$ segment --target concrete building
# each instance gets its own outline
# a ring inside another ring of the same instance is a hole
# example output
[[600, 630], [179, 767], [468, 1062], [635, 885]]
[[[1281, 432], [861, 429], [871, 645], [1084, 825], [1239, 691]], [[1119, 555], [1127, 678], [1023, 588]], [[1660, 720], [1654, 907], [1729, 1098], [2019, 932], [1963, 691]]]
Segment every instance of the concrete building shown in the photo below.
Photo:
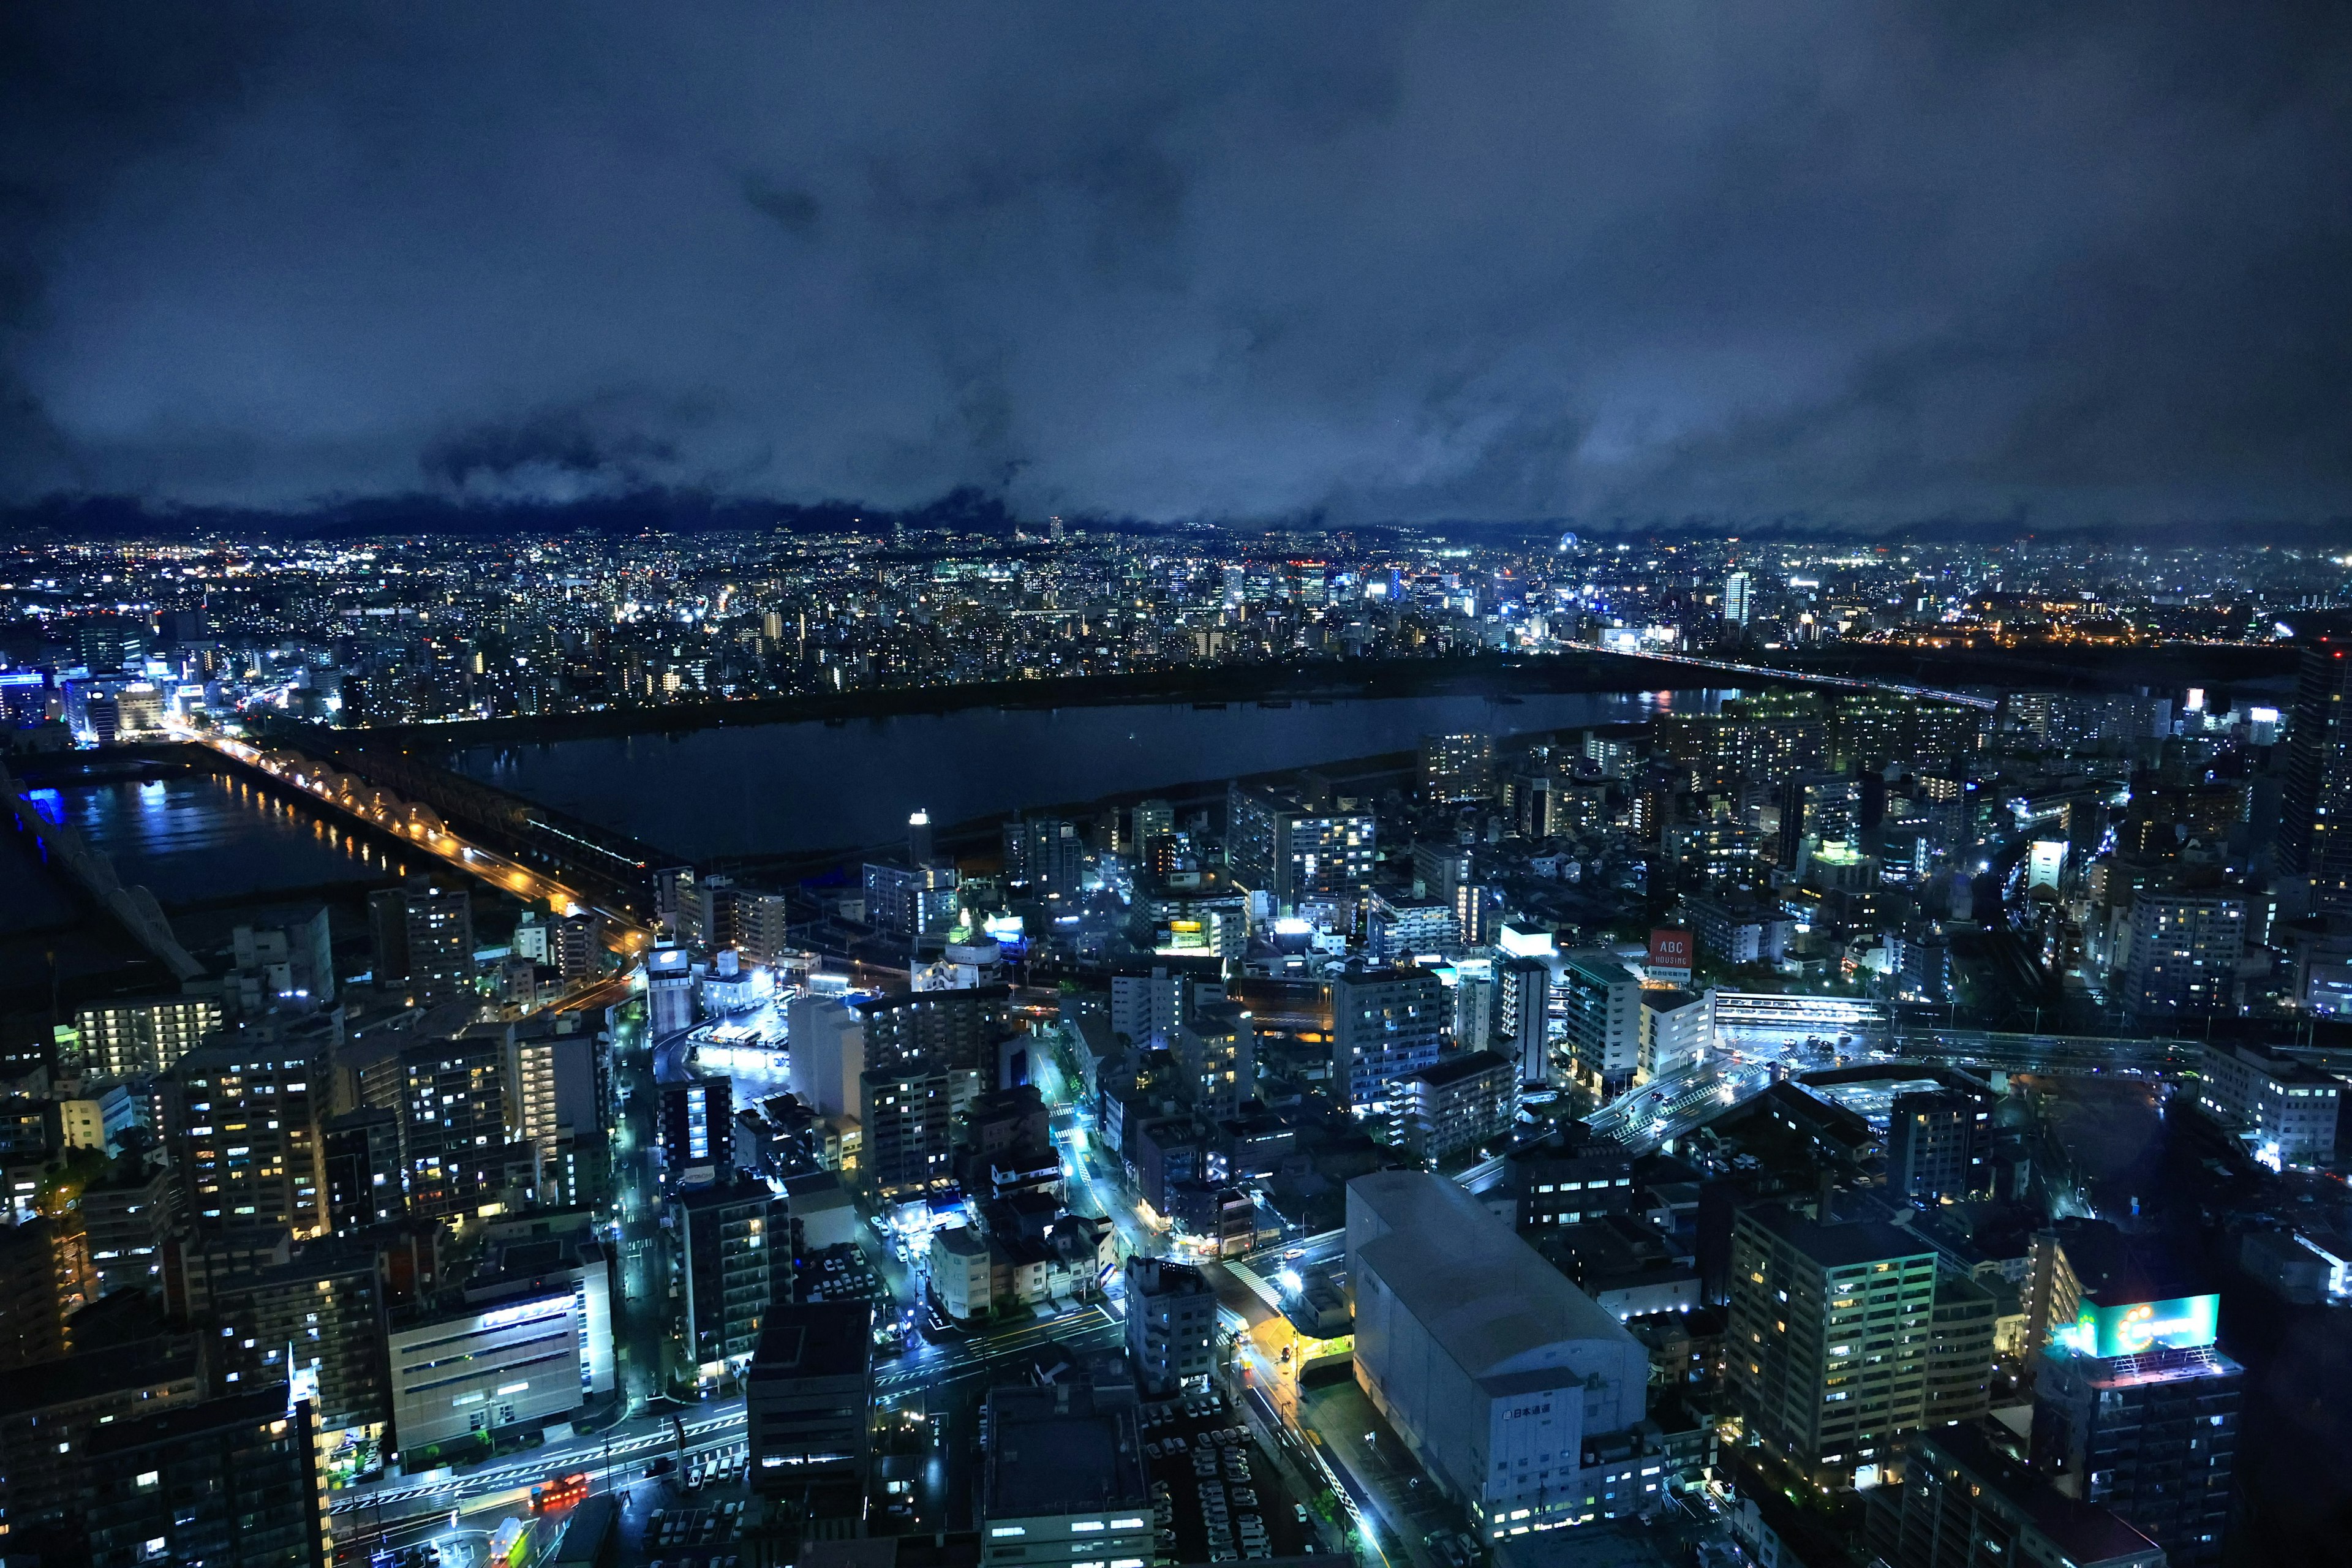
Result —
[[615, 1373], [608, 1268], [601, 1247], [592, 1242], [566, 1247], [549, 1241], [546, 1254], [511, 1247], [508, 1279], [484, 1285], [480, 1299], [394, 1327], [387, 1339], [396, 1446], [412, 1468], [430, 1463], [437, 1447], [445, 1458], [474, 1451], [495, 1433], [537, 1429], [569, 1419], [593, 1398], [613, 1391]]
[[1886, 1144], [1886, 1184], [1891, 1195], [1929, 1201], [1967, 1199], [1990, 1193], [1990, 1111], [1987, 1102], [1977, 1095], [1953, 1090], [1897, 1094], [1892, 1100]]
[[1680, 989], [1652, 986], [1641, 990], [1639, 1062], [1643, 1075], [1652, 1079], [1668, 1076], [1700, 1065], [1714, 1044], [1714, 1016], [1712, 994], [1696, 994]]
[[981, 1485], [981, 1562], [984, 1568], [1075, 1563], [1149, 1563], [1155, 1554], [1152, 1500], [1142, 1447], [1143, 1428], [1133, 1387], [1058, 1380], [1048, 1386], [993, 1388], [987, 1396], [987, 1449]]
[[1644, 1038], [1642, 982], [1611, 954], [1573, 952], [1550, 964], [1554, 1003], [1563, 1024], [1564, 1039], [1580, 1079], [1609, 1099], [1631, 1087], [1641, 1068]]
[[[1521, 1081], [1531, 1086], [1549, 1086], [1555, 1075], [1551, 1058], [1551, 966], [1538, 958], [1522, 957], [1503, 960], [1496, 969], [1491, 1047], [1516, 1062]], [[1457, 1021], [1456, 1039], [1464, 1034]]]
[[1519, 1106], [1519, 1074], [1516, 1063], [1493, 1052], [1465, 1052], [1441, 1057], [1437, 1062], [1407, 1077], [1403, 1089], [1402, 1129], [1404, 1146], [1419, 1159], [1437, 1163], [1510, 1133]]
[[1214, 1120], [1238, 1116], [1244, 1105], [1256, 1099], [1255, 1030], [1251, 1009], [1225, 1000], [1201, 1003], [1177, 1023], [1168, 1037], [1168, 1046], [1182, 1074], [1189, 1099], [1199, 1112]]
[[99, 1297], [127, 1289], [161, 1296], [163, 1244], [173, 1224], [169, 1175], [163, 1167], [143, 1168], [131, 1162], [120, 1162], [108, 1176], [85, 1187], [80, 1200], [85, 1236]]
[[1420, 749], [1420, 782], [1424, 797], [1434, 804], [1490, 799], [1495, 788], [1495, 748], [1493, 736], [1482, 734], [1423, 735]]
[[1755, 1434], [1798, 1468], [1827, 1485], [1851, 1484], [1857, 1472], [1893, 1463], [1900, 1437], [1926, 1426], [1983, 1414], [1997, 1315], [1986, 1289], [1940, 1266], [1934, 1247], [1905, 1228], [1875, 1220], [1820, 1224], [1777, 1205], [1742, 1210], [1735, 1221], [1726, 1352], [1727, 1376]]
[[412, 1212], [436, 1217], [471, 1215], [503, 1193], [509, 1163], [503, 1049], [497, 1039], [474, 1037], [424, 1041], [399, 1051], [401, 1135], [408, 1205]]
[[938, 1228], [931, 1233], [929, 1258], [929, 1285], [942, 1311], [959, 1322], [990, 1316], [994, 1306], [993, 1250], [988, 1237], [975, 1226], [961, 1226]]
[[1975, 1424], [1916, 1434], [1908, 1440], [1900, 1481], [1864, 1492], [1865, 1539], [1887, 1568], [1978, 1568], [1988, 1563], [2042, 1568], [2167, 1568], [2163, 1549], [2108, 1510], [2067, 1497], [2029, 1468], [1998, 1450]]
[[2124, 993], [2142, 1026], [2166, 1029], [2178, 1020], [2234, 1011], [2237, 998], [2237, 969], [2247, 940], [2248, 904], [2242, 894], [2141, 890], [2132, 902], [2129, 959]]
[[347, 1469], [360, 1447], [382, 1442], [393, 1414], [385, 1354], [385, 1321], [377, 1251], [372, 1247], [333, 1250], [331, 1243], [320, 1243], [284, 1264], [214, 1292], [205, 1325], [218, 1335], [213, 1371], [216, 1384], [231, 1372], [242, 1384], [289, 1382], [311, 1405], [321, 1468], [332, 1470], [341, 1456]]
[[405, 1210], [399, 1115], [393, 1110], [365, 1105], [328, 1120], [320, 1129], [321, 1157], [329, 1226], [333, 1231], [360, 1228], [394, 1219]]
[[886, 1202], [922, 1197], [945, 1190], [953, 1178], [953, 1114], [960, 1099], [970, 1099], [977, 1073], [919, 1068], [873, 1068], [860, 1075], [858, 1120], [861, 1129], [860, 1179], [871, 1197]]
[[564, 1206], [583, 1200], [583, 1172], [579, 1168], [580, 1146], [595, 1142], [604, 1122], [593, 1037], [585, 1032], [557, 1033], [553, 1020], [535, 1020], [530, 1025], [508, 1026], [505, 1061], [509, 1142], [528, 1144], [537, 1154], [541, 1175], [534, 1184], [536, 1202], [548, 1206]]
[[787, 1009], [791, 1092], [819, 1116], [836, 1119], [858, 1113], [858, 1077], [865, 1069], [864, 1027], [845, 997], [805, 992], [793, 997]]
[[217, 996], [177, 995], [148, 998], [122, 999], [89, 1004], [77, 1010], [74, 1028], [79, 1064], [85, 1074], [110, 1079], [137, 1079], [162, 1072], [224, 1026], [223, 1007]]
[[204, 1396], [204, 1375], [194, 1335], [167, 1335], [84, 1352], [0, 1373], [0, 1511], [12, 1539], [26, 1542], [49, 1530], [79, 1541], [96, 1491], [88, 1454], [89, 1439], [108, 1427], [167, 1409], [198, 1403]]
[[725, 1183], [688, 1188], [672, 1199], [674, 1223], [668, 1234], [673, 1250], [673, 1276], [678, 1282], [677, 1333], [684, 1363], [703, 1378], [716, 1378], [726, 1367], [740, 1367], [754, 1352], [773, 1298], [772, 1275], [777, 1264], [772, 1236], [782, 1206], [764, 1179], [745, 1175]]
[[299, 1238], [322, 1234], [328, 1228], [319, 1121], [328, 1091], [326, 1061], [280, 1047], [225, 1041], [198, 1047], [179, 1059], [163, 1079], [164, 1141], [180, 1184], [184, 1219], [198, 1230], [285, 1229]]
[[764, 1497], [779, 1497], [814, 1487], [840, 1486], [863, 1497], [872, 1458], [869, 1424], [873, 1395], [871, 1309], [866, 1302], [844, 1300], [779, 1305], [770, 1314], [745, 1375], [750, 1485]]
[[369, 897], [371, 931], [374, 951], [373, 983], [381, 989], [405, 996], [412, 1005], [428, 1005], [457, 998], [473, 991], [475, 946], [468, 892], [462, 889], [408, 887], [377, 890]]
[[1215, 1295], [1197, 1268], [1160, 1259], [1135, 1256], [1126, 1263], [1126, 1345], [1139, 1386], [1150, 1397], [1160, 1398], [1204, 1387], [1214, 1367]]
[[1612, 1473], [1583, 1462], [1602, 1435], [1629, 1432], [1644, 1419], [1648, 1359], [1641, 1343], [1463, 1188], [1428, 1172], [1386, 1172], [1359, 1178], [1348, 1186], [1348, 1269], [1355, 1292], [1355, 1365], [1358, 1380], [1437, 1483], [1489, 1538], [1651, 1509], [1663, 1500], [1664, 1489], [1628, 1494]]
[[2208, 1295], [2147, 1302], [2129, 1289], [2086, 1291], [2071, 1323], [2057, 1325], [2036, 1369], [2032, 1438], [2033, 1459], [2068, 1494], [2114, 1510], [2162, 1547], [2172, 1568], [2207, 1568], [2222, 1561], [2245, 1377], [2244, 1368], [2215, 1347], [2219, 1298]]
[[155, 1563], [253, 1565], [257, 1568], [324, 1568], [326, 1542], [323, 1490], [316, 1467], [310, 1405], [289, 1402], [287, 1385], [280, 1384], [110, 1425], [88, 1445], [96, 1486], [87, 1534], [90, 1568], [136, 1568]]
[[1434, 973], [1409, 968], [1344, 973], [1330, 983], [1333, 1025], [1330, 1037], [1331, 1094], [1335, 1104], [1358, 1116], [1387, 1114], [1393, 1110], [1400, 1081], [1436, 1063], [1450, 1011], [1442, 983]]
[[657, 1130], [666, 1177], [670, 1183], [725, 1181], [733, 1174], [734, 1108], [731, 1079], [722, 1077], [691, 1077], [657, 1085]]
[[664, 1040], [692, 1028], [696, 1019], [695, 980], [690, 953], [684, 948], [659, 948], [647, 954], [644, 965], [647, 996], [647, 1030], [652, 1040]]
[[1268, 893], [1278, 912], [1287, 913], [1311, 903], [1352, 903], [1370, 883], [1377, 857], [1377, 818], [1370, 813], [1312, 805], [1296, 791], [1248, 786], [1236, 783], [1228, 791], [1226, 847], [1231, 876], [1244, 889]]
[[900, 1070], [923, 1066], [937, 1069], [978, 1068], [993, 1063], [998, 1042], [1013, 1031], [1009, 1011], [1009, 990], [1001, 984], [967, 989], [896, 993], [856, 999], [850, 1004], [862, 1029], [864, 1058], [867, 1070]]
[[2343, 1083], [2336, 1078], [2293, 1059], [2245, 1046], [2208, 1042], [2200, 1047], [2200, 1108], [2227, 1127], [2249, 1133], [2258, 1154], [2272, 1163], [2324, 1165], [2332, 1163]]

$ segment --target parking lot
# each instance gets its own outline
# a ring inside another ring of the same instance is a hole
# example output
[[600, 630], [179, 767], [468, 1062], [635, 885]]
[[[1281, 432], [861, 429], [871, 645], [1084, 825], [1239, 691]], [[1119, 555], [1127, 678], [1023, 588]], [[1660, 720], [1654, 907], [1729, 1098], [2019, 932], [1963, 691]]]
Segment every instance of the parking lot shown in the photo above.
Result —
[[1145, 1405], [1145, 1456], [1152, 1483], [1159, 1559], [1170, 1562], [1218, 1563], [1289, 1556], [1320, 1550], [1303, 1502], [1286, 1490], [1274, 1467], [1248, 1436], [1241, 1419], [1219, 1395], [1206, 1394]]
[[740, 1499], [701, 1506], [656, 1509], [646, 1520], [644, 1541], [654, 1568], [740, 1568], [738, 1554], [729, 1549], [740, 1533], [745, 1503]]

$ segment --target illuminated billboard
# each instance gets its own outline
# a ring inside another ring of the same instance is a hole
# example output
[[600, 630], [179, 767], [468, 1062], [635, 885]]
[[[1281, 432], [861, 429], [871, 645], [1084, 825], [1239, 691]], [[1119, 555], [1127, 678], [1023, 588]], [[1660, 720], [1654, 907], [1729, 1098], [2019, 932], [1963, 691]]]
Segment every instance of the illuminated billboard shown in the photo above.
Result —
[[2103, 1358], [2142, 1353], [2155, 1348], [2189, 1349], [2212, 1344], [2217, 1338], [2218, 1296], [2210, 1294], [2157, 1301], [2103, 1306], [2085, 1300], [2074, 1323], [2054, 1331], [2053, 1340], [2078, 1354]]

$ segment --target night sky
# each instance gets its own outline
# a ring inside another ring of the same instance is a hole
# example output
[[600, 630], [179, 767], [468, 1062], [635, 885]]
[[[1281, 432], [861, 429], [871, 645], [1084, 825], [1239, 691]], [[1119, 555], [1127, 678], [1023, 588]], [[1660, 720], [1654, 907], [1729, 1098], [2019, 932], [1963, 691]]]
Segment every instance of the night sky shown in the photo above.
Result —
[[1952, 516], [2063, 522], [2322, 520], [2352, 512], [2352, 6], [2192, 4], [1203, 5], [13, 5], [0, 22], [0, 503], [76, 494], [295, 509], [344, 498], [563, 499], [652, 489], [900, 506], [977, 484], [1026, 514], [1353, 521], [1804, 517], [1879, 528]]

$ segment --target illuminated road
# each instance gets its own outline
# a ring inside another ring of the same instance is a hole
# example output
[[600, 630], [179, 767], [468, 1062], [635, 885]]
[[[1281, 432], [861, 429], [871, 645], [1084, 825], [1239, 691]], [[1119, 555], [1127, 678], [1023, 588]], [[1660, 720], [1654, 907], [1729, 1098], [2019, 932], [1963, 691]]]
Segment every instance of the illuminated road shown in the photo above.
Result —
[[[405, 1544], [447, 1530], [453, 1509], [460, 1519], [494, 1526], [498, 1519], [527, 1511], [530, 1487], [551, 1479], [577, 1473], [589, 1475], [593, 1490], [608, 1490], [635, 1478], [646, 1460], [678, 1452], [677, 1432], [668, 1416], [646, 1416], [624, 1424], [609, 1436], [576, 1437], [543, 1447], [526, 1457], [440, 1481], [420, 1483], [415, 1477], [398, 1477], [334, 1493], [330, 1504], [331, 1526], [339, 1559], [373, 1546]], [[688, 1456], [725, 1447], [744, 1440], [744, 1415], [740, 1399], [712, 1402], [680, 1414]]]

